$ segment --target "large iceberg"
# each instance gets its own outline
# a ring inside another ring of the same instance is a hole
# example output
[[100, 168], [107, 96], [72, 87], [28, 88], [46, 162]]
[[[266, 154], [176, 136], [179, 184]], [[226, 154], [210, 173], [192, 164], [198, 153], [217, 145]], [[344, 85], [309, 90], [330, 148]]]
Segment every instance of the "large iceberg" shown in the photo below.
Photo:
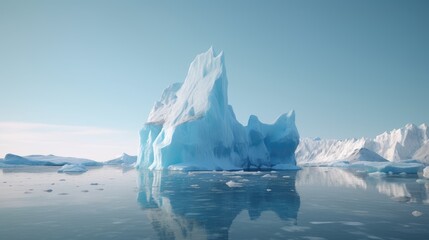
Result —
[[141, 169], [158, 170], [162, 169], [179, 170], [227, 170], [272, 168], [277, 169], [296, 169], [295, 150], [299, 142], [299, 136], [295, 123], [295, 115], [293, 111], [280, 116], [274, 124], [270, 125], [261, 123], [256, 116], [250, 116], [247, 127], [245, 127], [237, 121], [232, 108], [228, 103], [227, 87], [228, 83], [224, 62], [223, 53], [216, 55], [211, 47], [207, 52], [198, 55], [191, 64], [186, 78], [183, 83], [175, 83], [165, 89], [162, 95], [161, 100], [155, 103], [143, 128], [140, 132], [140, 150], [136, 166]]

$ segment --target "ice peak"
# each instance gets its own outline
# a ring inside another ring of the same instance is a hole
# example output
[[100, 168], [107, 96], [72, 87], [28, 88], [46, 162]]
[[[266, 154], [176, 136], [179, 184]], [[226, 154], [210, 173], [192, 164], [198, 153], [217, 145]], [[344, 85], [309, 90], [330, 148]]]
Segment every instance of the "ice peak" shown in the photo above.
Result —
[[413, 123], [409, 123], [405, 125], [405, 129], [411, 129], [409, 130], [414, 129], [415, 129], [418, 127]]
[[279, 116], [275, 122], [276, 124], [284, 122], [295, 122], [295, 112], [296, 111], [292, 110], [287, 113], [285, 113]]

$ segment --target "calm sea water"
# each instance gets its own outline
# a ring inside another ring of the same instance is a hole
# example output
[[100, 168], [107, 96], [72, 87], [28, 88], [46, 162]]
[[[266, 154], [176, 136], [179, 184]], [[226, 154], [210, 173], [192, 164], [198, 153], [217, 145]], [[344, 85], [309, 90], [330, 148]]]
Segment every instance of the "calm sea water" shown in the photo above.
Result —
[[94, 168], [83, 174], [77, 175], [59, 174], [56, 167], [33, 167], [29, 168], [2, 169], [0, 175], [0, 239], [311, 239], [429, 239], [429, 182], [418, 180], [418, 176], [370, 176], [333, 168], [305, 168], [297, 172], [142, 172], [111, 167]]

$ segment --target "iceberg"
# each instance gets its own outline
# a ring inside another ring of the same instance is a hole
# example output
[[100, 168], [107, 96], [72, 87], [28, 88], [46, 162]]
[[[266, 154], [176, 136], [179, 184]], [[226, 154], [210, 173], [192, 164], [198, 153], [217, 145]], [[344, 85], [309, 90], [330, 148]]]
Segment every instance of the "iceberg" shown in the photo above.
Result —
[[108, 165], [116, 165], [127, 166], [131, 166], [136, 163], [137, 157], [138, 156], [132, 156], [125, 153], [122, 154], [122, 155], [117, 158], [107, 161], [103, 164]]
[[62, 166], [66, 164], [78, 164], [86, 166], [98, 166], [102, 165], [102, 164], [93, 160], [86, 159], [82, 158], [66, 157], [62, 157], [53, 155], [37, 155], [21, 156], [13, 154], [6, 154], [3, 163], [11, 165], [21, 165], [44, 166]]
[[198, 55], [190, 65], [186, 79], [183, 83], [175, 83], [166, 88], [163, 93], [160, 101], [155, 103], [144, 126], [140, 132], [140, 150], [136, 165], [140, 169], [159, 170], [163, 169], [178, 170], [230, 170], [275, 168], [279, 169], [296, 168], [295, 150], [299, 143], [299, 135], [295, 123], [295, 115], [294, 111], [282, 115], [272, 124], [264, 124], [255, 116], [250, 116], [247, 127], [237, 121], [232, 107], [228, 103], [227, 87], [228, 83], [225, 67], [223, 53], [216, 54], [211, 47], [207, 52]]

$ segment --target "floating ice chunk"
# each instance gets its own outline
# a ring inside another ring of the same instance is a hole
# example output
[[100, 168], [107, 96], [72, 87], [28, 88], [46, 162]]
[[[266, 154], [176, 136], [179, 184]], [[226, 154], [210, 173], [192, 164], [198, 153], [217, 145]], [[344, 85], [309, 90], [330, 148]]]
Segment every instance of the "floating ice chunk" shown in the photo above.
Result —
[[60, 173], [79, 173], [86, 172], [87, 170], [85, 167], [85, 166], [77, 164], [67, 164], [63, 166], [57, 171]]
[[417, 179], [416, 182], [420, 184], [424, 184], [428, 183], [429, 185], [429, 179]]
[[423, 213], [419, 211], [416, 210], [411, 213], [414, 217], [419, 217], [423, 215]]
[[227, 183], [226, 181], [226, 185], [231, 188], [243, 187], [243, 183], [240, 183], [232, 181], [228, 181]]
[[375, 177], [385, 177], [386, 175], [386, 173], [382, 172], [372, 172], [368, 174], [368, 176]]
[[277, 178], [277, 176], [276, 175], [266, 174], [261, 177], [263, 178]]
[[315, 225], [332, 224], [336, 222], [328, 221], [313, 221], [309, 223]]

